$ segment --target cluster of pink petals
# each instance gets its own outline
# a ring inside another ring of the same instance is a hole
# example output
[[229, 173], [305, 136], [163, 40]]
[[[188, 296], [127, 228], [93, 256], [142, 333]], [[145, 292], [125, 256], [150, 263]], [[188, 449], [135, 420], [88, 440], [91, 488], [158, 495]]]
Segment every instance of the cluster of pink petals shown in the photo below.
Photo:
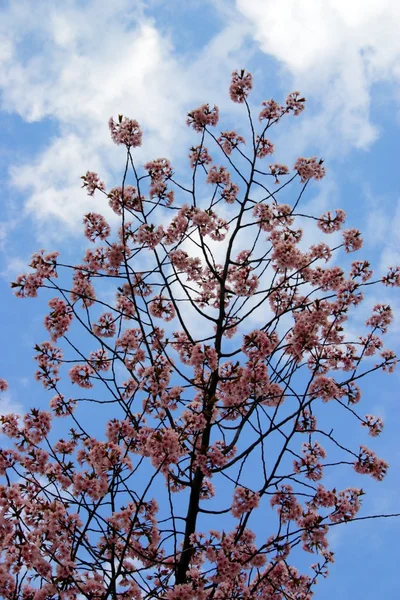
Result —
[[54, 388], [59, 380], [58, 373], [59, 375], [59, 365], [62, 363], [63, 355], [62, 351], [50, 342], [46, 341], [40, 344], [36, 344], [35, 349], [37, 353], [35, 359], [38, 365], [38, 370], [35, 374], [35, 379], [40, 382], [41, 382], [45, 389], [49, 389]]
[[135, 235], [134, 236], [134, 241], [148, 248], [153, 249], [159, 244], [164, 236], [164, 230], [162, 225], [156, 227], [152, 224], [144, 224], [139, 226]]
[[151, 314], [155, 317], [160, 318], [168, 322], [172, 320], [175, 316], [176, 312], [172, 302], [165, 297], [161, 295], [153, 298], [149, 304], [149, 310]]
[[53, 252], [45, 254], [45, 250], [41, 250], [33, 254], [31, 260], [30, 267], [36, 270], [36, 274], [44, 279], [53, 277], [57, 279], [57, 271], [56, 271], [58, 252]]
[[395, 368], [399, 361], [395, 352], [389, 349], [388, 349], [381, 351], [381, 356], [384, 360], [384, 364], [382, 366], [382, 371], [390, 373], [394, 372]]
[[259, 503], [259, 494], [250, 490], [250, 489], [243, 487], [237, 487], [234, 492], [232, 505], [231, 509], [232, 515], [236, 518], [240, 518], [243, 514], [248, 512], [258, 507]]
[[217, 184], [222, 184], [226, 185], [230, 184], [230, 177], [229, 173], [226, 168], [222, 166], [218, 167], [214, 165], [210, 170], [207, 177], [207, 183], [214, 184], [219, 185]]
[[214, 106], [211, 110], [209, 104], [205, 104], [201, 106], [188, 113], [187, 122], [186, 120], [187, 125], [192, 126], [194, 130], [198, 132], [202, 132], [207, 125], [216, 126], [218, 122], [219, 118], [219, 110], [217, 106]]
[[63, 336], [68, 330], [73, 318], [72, 310], [63, 299], [57, 297], [50, 300], [48, 304], [51, 310], [50, 314], [45, 317], [44, 324], [46, 329], [51, 335], [51, 340], [54, 341]]
[[209, 153], [207, 148], [203, 146], [198, 146], [194, 147], [191, 147], [189, 156], [191, 168], [195, 168], [197, 165], [206, 166], [212, 162], [212, 158]]
[[111, 229], [109, 225], [105, 219], [101, 214], [95, 213], [89, 213], [84, 216], [83, 222], [85, 226], [84, 232], [86, 237], [93, 242], [98, 238], [102, 240], [106, 239], [111, 233]]
[[82, 299], [82, 306], [87, 307], [91, 306], [95, 303], [96, 297], [95, 289], [90, 280], [90, 275], [87, 270], [79, 268], [74, 269], [73, 282], [71, 289], [70, 297], [72, 302], [76, 302], [77, 300]]
[[221, 193], [221, 197], [226, 203], [230, 204], [234, 204], [235, 200], [236, 200], [239, 193], [239, 186], [234, 183], [230, 183], [224, 187]]
[[112, 209], [117, 215], [121, 215], [124, 208], [130, 211], [141, 211], [143, 198], [138, 195], [138, 192], [136, 187], [127, 184], [126, 186], [113, 188], [108, 194], [109, 204]]
[[236, 103], [243, 103], [248, 96], [253, 86], [252, 74], [242, 69], [241, 71], [235, 70], [232, 74], [232, 78], [229, 90], [231, 100]]
[[400, 287], [400, 266], [396, 266], [396, 267], [391, 266], [389, 269], [388, 273], [382, 279], [382, 283], [383, 281], [384, 285], [395, 287]]
[[305, 158], [299, 157], [296, 161], [294, 168], [298, 173], [300, 177], [301, 182], [304, 183], [309, 180], [313, 178], [319, 180], [324, 177], [326, 172], [324, 167], [322, 165], [323, 162], [321, 158], [317, 163], [317, 157]]
[[362, 445], [361, 444], [359, 455], [357, 460], [354, 465], [354, 469], [357, 473], [362, 474], [368, 474], [375, 479], [379, 481], [383, 480], [387, 472], [389, 466], [387, 462], [382, 459], [378, 458], [373, 451]]
[[328, 211], [321, 216], [318, 221], [318, 227], [325, 233], [332, 233], [339, 230], [341, 226], [345, 221], [346, 217], [346, 213], [341, 209], [338, 209], [334, 212], [337, 213], [333, 217], [331, 211]]
[[257, 153], [257, 157], [259, 158], [263, 158], [274, 153], [274, 144], [269, 140], [263, 136], [262, 137], [258, 136], [256, 138]]
[[305, 476], [309, 479], [316, 481], [322, 478], [323, 472], [322, 466], [320, 459], [326, 458], [326, 452], [317, 441], [313, 443], [303, 443], [302, 448], [303, 457], [299, 460], [295, 460], [293, 464], [295, 473], [301, 473], [305, 472]]
[[300, 92], [296, 91], [289, 94], [286, 99], [286, 108], [289, 112], [292, 111], [294, 116], [298, 116], [305, 108], [305, 98], [301, 96]]
[[352, 229], [347, 229], [343, 231], [343, 236], [345, 251], [349, 253], [357, 250], [361, 248], [363, 244], [363, 240], [362, 240], [360, 231], [354, 228]]
[[373, 437], [377, 437], [382, 432], [384, 425], [382, 418], [367, 414], [364, 421], [362, 421], [362, 425], [368, 428], [368, 433]]
[[277, 163], [275, 163], [269, 166], [270, 172], [273, 177], [275, 177], [275, 183], [279, 185], [280, 181], [277, 176], [284, 175], [285, 175], [289, 173], [289, 168], [285, 165]]
[[112, 313], [106, 312], [101, 315], [97, 321], [97, 323], [94, 323], [92, 326], [93, 333], [97, 336], [101, 337], [106, 338], [114, 337], [116, 330], [116, 320]]
[[119, 115], [117, 124], [112, 117], [109, 120], [109, 127], [112, 140], [118, 145], [124, 145], [128, 147], [137, 147], [141, 145], [142, 141], [142, 132], [140, 128], [139, 123], [135, 120]]
[[391, 323], [393, 319], [393, 313], [390, 306], [385, 304], [376, 304], [373, 308], [373, 313], [366, 322], [366, 325], [373, 327], [374, 330], [379, 329], [382, 333], [386, 333], [388, 327]]
[[86, 188], [86, 190], [89, 196], [93, 196], [96, 190], [105, 191], [105, 185], [103, 181], [101, 181], [97, 173], [89, 171], [87, 171], [85, 175], [81, 176], [83, 183], [82, 187]]
[[262, 106], [264, 107], [261, 111], [259, 115], [259, 120], [261, 121], [263, 120], [274, 121], [279, 119], [285, 111], [284, 107], [278, 104], [275, 100], [271, 99], [272, 100], [263, 101]]
[[221, 132], [221, 136], [217, 140], [226, 155], [231, 155], [232, 151], [237, 148], [239, 144], [245, 144], [245, 139], [234, 131], [225, 131]]

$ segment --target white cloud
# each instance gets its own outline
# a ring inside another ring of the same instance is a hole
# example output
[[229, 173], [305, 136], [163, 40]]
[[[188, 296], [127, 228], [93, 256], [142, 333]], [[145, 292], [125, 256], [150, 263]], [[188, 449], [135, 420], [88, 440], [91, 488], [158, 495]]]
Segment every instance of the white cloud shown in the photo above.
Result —
[[295, 0], [287, 0], [277, 6], [273, 0], [237, 0], [237, 8], [252, 24], [254, 38], [258, 41], [262, 51], [274, 57], [283, 65], [295, 86], [318, 102], [320, 109], [319, 114], [302, 122], [303, 137], [308, 134], [315, 141], [319, 139], [329, 140], [339, 153], [349, 146], [365, 148], [377, 138], [378, 131], [370, 121], [371, 87], [379, 81], [399, 79], [400, 47], [398, 34], [400, 23], [400, 6], [396, 0], [353, 0], [349, 1], [341, 0], [306, 0], [300, 3]]

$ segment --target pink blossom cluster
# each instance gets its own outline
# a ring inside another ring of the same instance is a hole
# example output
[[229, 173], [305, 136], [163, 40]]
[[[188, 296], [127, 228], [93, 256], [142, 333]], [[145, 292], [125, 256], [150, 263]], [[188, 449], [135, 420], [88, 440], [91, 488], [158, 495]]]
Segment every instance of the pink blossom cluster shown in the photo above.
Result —
[[96, 293], [93, 285], [90, 280], [90, 275], [88, 271], [87, 271], [82, 264], [82, 268], [78, 268], [78, 267], [74, 269], [73, 282], [71, 289], [70, 296], [72, 302], [75, 302], [81, 298], [83, 307], [88, 307], [92, 306], [95, 302], [96, 298]]
[[382, 333], [386, 333], [388, 327], [391, 323], [393, 319], [393, 314], [391, 309], [389, 305], [383, 304], [376, 304], [373, 308], [373, 313], [366, 322], [366, 325], [373, 327], [374, 331], [377, 329], [381, 331]]
[[346, 220], [346, 213], [342, 209], [338, 209], [334, 212], [336, 213], [334, 217], [332, 216], [332, 212], [328, 211], [321, 216], [318, 221], [318, 227], [325, 233], [332, 233], [339, 230], [341, 226]]
[[316, 481], [321, 480], [323, 473], [323, 468], [320, 459], [326, 458], [326, 452], [317, 441], [313, 443], [303, 443], [302, 448], [303, 457], [299, 460], [295, 460], [293, 464], [295, 473], [305, 473], [306, 478]]
[[275, 163], [269, 166], [270, 172], [273, 177], [275, 177], [275, 183], [279, 185], [280, 181], [277, 176], [284, 175], [285, 175], [289, 173], [289, 168], [285, 165], [277, 163]]
[[58, 377], [59, 373], [59, 366], [62, 362], [63, 356], [62, 350], [58, 348], [50, 342], [47, 341], [40, 344], [35, 344], [35, 350], [37, 353], [35, 359], [38, 365], [38, 370], [35, 374], [35, 379], [41, 383], [47, 389], [55, 388], [56, 385], [60, 378]]
[[133, 236], [135, 241], [140, 244], [153, 250], [158, 245], [159, 245], [164, 236], [164, 230], [162, 225], [157, 226], [157, 227], [153, 224], [141, 224], [137, 230], [136, 234]]
[[357, 473], [362, 474], [368, 474], [375, 479], [381, 481], [385, 476], [387, 472], [389, 466], [387, 462], [382, 459], [379, 459], [372, 450], [369, 449], [365, 446], [361, 445], [359, 454], [357, 460], [354, 465], [354, 469]]
[[51, 340], [54, 341], [63, 336], [68, 330], [73, 319], [73, 313], [71, 307], [68, 306], [65, 301], [57, 297], [50, 300], [48, 304], [51, 310], [51, 312], [45, 318], [44, 323], [45, 327], [51, 336]]
[[112, 116], [109, 120], [109, 126], [111, 137], [115, 144], [120, 145], [124, 145], [128, 147], [137, 147], [141, 145], [142, 141], [142, 133], [139, 124], [136, 120], [127, 118], [119, 114], [117, 123], [113, 120]]
[[324, 167], [322, 165], [324, 160], [320, 159], [317, 163], [317, 157], [305, 158], [299, 157], [296, 161], [294, 168], [298, 173], [300, 177], [301, 182], [304, 183], [309, 180], [313, 178], [319, 180], [324, 177], [326, 172]]
[[164, 296], [160, 295], [153, 298], [149, 304], [149, 310], [151, 314], [155, 317], [160, 318], [166, 321], [170, 321], [174, 318], [176, 313], [173, 303]]
[[97, 322], [92, 325], [92, 329], [94, 334], [99, 337], [107, 338], [114, 337], [116, 330], [116, 320], [112, 313], [106, 312], [101, 315], [98, 319]]
[[298, 116], [305, 108], [305, 98], [301, 96], [300, 92], [296, 91], [289, 94], [286, 99], [286, 108], [288, 111], [292, 111], [294, 116]]
[[382, 283], [383, 281], [384, 285], [395, 287], [399, 287], [400, 285], [400, 266], [395, 266], [397, 267], [390, 266], [387, 275], [385, 275], [382, 279]]
[[91, 171], [87, 171], [85, 175], [81, 176], [83, 183], [82, 187], [86, 188], [86, 190], [89, 196], [93, 196], [96, 190], [105, 191], [105, 185], [103, 181], [101, 181], [97, 173]]
[[274, 144], [269, 140], [263, 136], [262, 137], [258, 136], [256, 136], [257, 156], [259, 158], [263, 158], [274, 153]]
[[194, 130], [198, 132], [202, 132], [207, 125], [216, 126], [218, 122], [219, 118], [219, 110], [217, 106], [214, 106], [211, 110], [209, 104], [205, 104], [188, 113], [187, 122], [186, 120], [187, 125], [192, 126]]
[[232, 505], [231, 509], [232, 515], [236, 518], [240, 518], [243, 514], [248, 512], [258, 507], [259, 503], [259, 494], [250, 490], [250, 489], [243, 487], [237, 487], [234, 492]]
[[230, 176], [226, 168], [222, 166], [218, 167], [214, 165], [210, 170], [207, 177], [207, 183], [219, 185], [222, 184], [226, 185], [230, 184]]
[[228, 279], [231, 288], [235, 295], [240, 296], [250, 297], [257, 291], [259, 284], [259, 280], [256, 274], [252, 272], [253, 270], [251, 265], [247, 260], [249, 254], [248, 252], [244, 252], [236, 258], [236, 264], [230, 266], [227, 279]]
[[42, 286], [44, 279], [50, 278], [52, 277], [57, 278], [57, 258], [59, 255], [58, 251], [45, 254], [45, 250], [40, 250], [40, 251], [32, 255], [30, 266], [35, 269], [34, 273], [23, 274], [16, 277], [16, 281], [11, 283], [11, 287], [18, 290], [14, 292], [16, 296], [20, 298], [31, 297], [37, 297], [37, 290]]
[[223, 189], [221, 193], [221, 197], [226, 203], [230, 204], [234, 204], [234, 203], [237, 198], [239, 191], [239, 187], [236, 183], [231, 183], [226, 185]]
[[195, 168], [197, 165], [206, 166], [212, 162], [212, 158], [209, 153], [207, 148], [203, 146], [196, 146], [190, 148], [189, 158], [190, 160], [190, 164], [191, 168]]
[[[291, 214], [292, 211], [289, 205], [285, 204], [274, 205], [270, 205], [262, 203], [257, 203], [253, 209], [253, 215], [257, 220], [258, 225], [263, 231], [270, 232], [278, 225], [284, 225], [289, 226], [294, 222], [294, 218]], [[283, 238], [279, 238], [280, 241]]]
[[271, 100], [261, 102], [263, 107], [264, 107], [261, 111], [259, 115], [259, 121], [265, 120], [272, 121], [280, 120], [278, 119], [283, 115], [285, 111], [284, 107], [278, 104], [275, 100], [271, 99]]
[[281, 486], [279, 491], [274, 494], [271, 499], [271, 507], [278, 506], [278, 512], [281, 522], [285, 523], [292, 520], [296, 521], [303, 515], [303, 510], [297, 499], [296, 495], [291, 485], [287, 484]]
[[361, 248], [363, 244], [363, 240], [362, 240], [360, 231], [354, 228], [352, 229], [347, 229], [343, 231], [343, 236], [345, 251], [349, 253], [357, 250]]
[[376, 437], [382, 432], [384, 425], [382, 418], [373, 416], [374, 415], [366, 414], [365, 419], [362, 423], [362, 425], [368, 427], [368, 432], [372, 437]]
[[232, 74], [232, 78], [229, 90], [230, 97], [233, 102], [238, 103], [243, 103], [248, 96], [253, 86], [253, 79], [251, 73], [247, 72], [243, 69], [239, 71], [235, 70]]
[[142, 207], [143, 197], [139, 196], [136, 187], [129, 185], [122, 187], [116, 187], [110, 190], [108, 194], [109, 204], [112, 209], [117, 215], [121, 215], [123, 209], [131, 211], [141, 211]]
[[221, 136], [217, 140], [221, 147], [223, 151], [226, 155], [231, 155], [232, 151], [237, 148], [241, 144], [245, 144], [245, 139], [240, 135], [234, 131], [225, 131], [221, 132]]

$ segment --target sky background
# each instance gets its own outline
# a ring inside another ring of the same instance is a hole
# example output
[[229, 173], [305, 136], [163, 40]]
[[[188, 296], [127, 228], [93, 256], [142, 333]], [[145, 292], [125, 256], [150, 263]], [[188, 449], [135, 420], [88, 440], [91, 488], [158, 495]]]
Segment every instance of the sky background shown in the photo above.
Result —
[[[228, 92], [231, 71], [243, 67], [254, 74], [253, 106], [272, 97], [281, 102], [289, 92], [298, 89], [307, 97], [306, 112], [288, 126], [278, 127], [274, 133], [275, 161], [291, 165], [298, 156], [323, 156], [328, 174], [320, 184], [309, 187], [307, 200], [317, 215], [330, 208], [342, 208], [348, 213], [347, 227], [359, 227], [366, 243], [355, 259], [367, 258], [381, 276], [389, 265], [400, 264], [400, 206], [398, 174], [400, 111], [400, 6], [397, 0], [280, 0], [239, 0], [233, 2], [214, 0], [84, 1], [0, 0], [0, 133], [1, 221], [0, 225], [2, 309], [0, 313], [3, 348], [0, 359], [0, 376], [9, 380], [10, 391], [1, 398], [1, 413], [46, 405], [49, 397], [34, 380], [33, 345], [47, 338], [42, 326], [48, 298], [21, 301], [13, 297], [9, 282], [26, 269], [32, 253], [40, 248], [60, 251], [65, 262], [72, 262], [78, 249], [84, 247], [81, 222], [84, 212], [103, 209], [80, 188], [80, 176], [88, 170], [99, 172], [108, 186], [119, 185], [125, 150], [112, 144], [106, 121], [120, 112], [139, 121], [144, 132], [144, 146], [136, 151], [138, 163], [166, 155], [179, 173], [187, 170], [187, 151], [195, 139], [184, 123], [187, 111], [205, 102], [219, 105], [225, 129], [233, 128], [243, 117], [243, 107], [231, 103]], [[328, 580], [319, 585], [314, 598], [398, 598], [398, 576], [400, 520], [362, 521], [332, 529], [331, 542], [337, 558]], [[360, 442], [368, 445], [392, 465], [384, 482], [358, 481], [369, 493], [364, 502], [363, 514], [400, 512], [399, 374], [378, 376], [363, 386], [365, 411], [385, 418], [384, 435], [371, 442], [360, 434]], [[359, 316], [361, 323], [376, 302], [389, 302], [398, 314], [384, 344], [399, 351], [400, 305], [398, 289], [374, 288]]]

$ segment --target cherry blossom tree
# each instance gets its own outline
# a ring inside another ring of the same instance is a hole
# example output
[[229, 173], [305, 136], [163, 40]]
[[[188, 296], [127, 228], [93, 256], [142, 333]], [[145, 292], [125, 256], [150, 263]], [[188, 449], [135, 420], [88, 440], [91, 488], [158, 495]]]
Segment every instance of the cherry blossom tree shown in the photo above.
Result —
[[[41, 250], [33, 255], [29, 271], [11, 285], [19, 298], [51, 293], [44, 325], [50, 339], [35, 345], [36, 378], [50, 394], [49, 406], [34, 407], [23, 417], [13, 414], [1, 416], [0, 485], [0, 597], [11, 600], [138, 599], [191, 600], [309, 599], [334, 558], [328, 544], [328, 528], [356, 519], [364, 493], [361, 488], [323, 485], [325, 473], [340, 484], [339, 470], [383, 480], [389, 465], [364, 444], [366, 435], [379, 436], [383, 420], [362, 411], [360, 380], [374, 371], [394, 372], [397, 356], [382, 343], [393, 314], [388, 304], [377, 304], [363, 326], [351, 338], [349, 323], [370, 285], [400, 286], [400, 267], [389, 267], [386, 277], [374, 278], [368, 261], [348, 259], [363, 243], [358, 229], [343, 228], [347, 215], [338, 208], [317, 216], [305, 214], [301, 208], [309, 182], [325, 177], [322, 159], [298, 157], [292, 169], [281, 163], [268, 163], [275, 147], [269, 138], [281, 120], [301, 115], [306, 100], [296, 91], [283, 104], [267, 99], [255, 121], [247, 98], [254, 84], [250, 72], [234, 71], [229, 91], [232, 101], [243, 106], [248, 124], [248, 135], [219, 130], [219, 109], [205, 104], [188, 113], [187, 122], [196, 137], [184, 182], [178, 182], [169, 160], [160, 157], [138, 168], [133, 151], [143, 142], [139, 122], [120, 115], [108, 122], [113, 142], [126, 147], [126, 161], [121, 186], [108, 190], [97, 173], [89, 171], [82, 178], [84, 187], [113, 217], [91, 212], [83, 216], [84, 232], [90, 244], [79, 265], [63, 265], [58, 253]], [[354, 434], [344, 437], [336, 424], [348, 420]], [[304, 238], [302, 227], [314, 232], [315, 244]], [[0, 380], [0, 391], [7, 390], [6, 380]]]

